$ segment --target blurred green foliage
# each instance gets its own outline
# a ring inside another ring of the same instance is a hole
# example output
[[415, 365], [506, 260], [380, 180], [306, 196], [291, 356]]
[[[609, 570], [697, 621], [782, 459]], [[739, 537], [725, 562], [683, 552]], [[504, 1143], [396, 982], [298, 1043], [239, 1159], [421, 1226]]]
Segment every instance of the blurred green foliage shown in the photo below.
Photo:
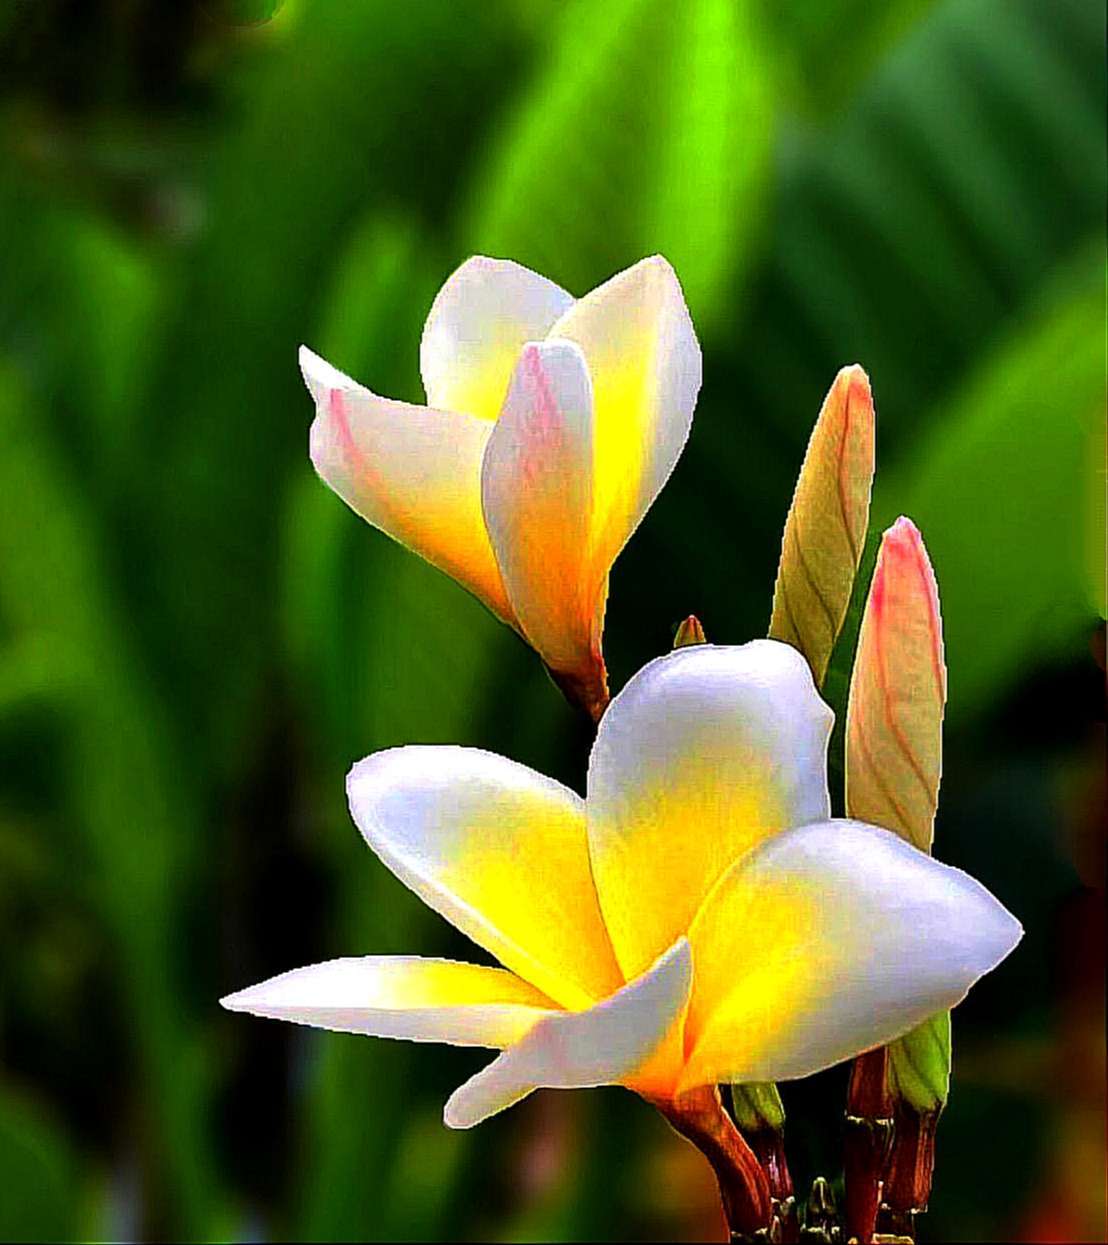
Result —
[[[713, 1229], [710, 1187], [640, 1103], [617, 1091], [541, 1096], [469, 1136], [439, 1127], [440, 1102], [481, 1056], [287, 1029], [220, 1013], [221, 993], [314, 958], [371, 951], [474, 954], [366, 853], [344, 810], [342, 776], [355, 757], [398, 742], [461, 742], [496, 749], [580, 787], [588, 740], [528, 652], [459, 588], [360, 523], [312, 474], [305, 450], [310, 408], [295, 367], [301, 340], [379, 391], [418, 401], [417, 334], [437, 285], [478, 249], [523, 260], [579, 293], [650, 251], [667, 253], [683, 278], [705, 349], [705, 383], [688, 452], [614, 573], [606, 643], [615, 686], [670, 643], [673, 625], [693, 610], [721, 643], [764, 634], [784, 513], [812, 420], [839, 365], [858, 360], [870, 371], [880, 417], [875, 529], [908, 512], [932, 548], [943, 597], [951, 681], [948, 759], [935, 851], [981, 876], [1028, 925], [1024, 947], [954, 1015], [954, 1083], [927, 1232], [944, 1239], [1078, 1239], [1102, 1232], [1103, 867], [1095, 722], [1100, 678], [1089, 645], [1103, 598], [1104, 79], [1102, 14], [1084, 0], [806, 0], [783, 7], [760, 0], [497, 0], [490, 4], [205, 0], [178, 5], [44, 2], [0, 9], [0, 434], [0, 1238], [377, 1239], [697, 1236]], [[841, 1074], [784, 1089], [796, 1175], [834, 1174]], [[825, 691], [841, 709], [849, 668], [849, 637], [835, 658]]]

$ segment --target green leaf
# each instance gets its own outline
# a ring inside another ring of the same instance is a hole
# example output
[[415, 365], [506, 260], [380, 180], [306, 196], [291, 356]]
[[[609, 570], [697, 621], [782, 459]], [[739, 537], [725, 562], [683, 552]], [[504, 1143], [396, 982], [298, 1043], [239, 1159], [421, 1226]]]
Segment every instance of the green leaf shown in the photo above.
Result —
[[[284, 614], [287, 641], [298, 673], [305, 716], [322, 718], [324, 791], [320, 800], [338, 867], [330, 954], [419, 951], [439, 928], [423, 905], [365, 850], [344, 806], [343, 777], [352, 760], [380, 748], [415, 742], [481, 743], [481, 709], [503, 646], [516, 643], [506, 628], [456, 583], [354, 515], [313, 473], [306, 454], [290, 498], [286, 527]], [[469, 1139], [439, 1133], [429, 1140], [425, 1114], [432, 1109], [413, 1078], [396, 1071], [407, 1067], [411, 1054], [391, 1043], [368, 1044], [337, 1034], [320, 1038], [304, 1114], [313, 1162], [295, 1207], [297, 1235], [307, 1239], [356, 1239], [381, 1232], [382, 1207], [396, 1202], [396, 1189], [409, 1183], [412, 1168], [436, 1154], [439, 1201], [424, 1200], [422, 1213], [431, 1225], [451, 1195], [451, 1183]], [[418, 233], [376, 213], [354, 231], [326, 283], [319, 330], [310, 338], [324, 356], [380, 392], [421, 400], [416, 365], [420, 328], [435, 289], [435, 274]], [[352, 1099], [366, 1108], [351, 1113]]]
[[53, 339], [69, 343], [70, 357], [60, 359], [56, 381], [63, 399], [76, 407], [75, 414], [94, 420], [87, 432], [90, 443], [118, 456], [112, 467], [140, 468], [146, 441], [139, 433], [152, 414], [144, 405], [149, 374], [160, 344], [157, 337], [164, 325], [163, 311], [168, 288], [152, 249], [141, 249], [132, 239], [92, 217], [59, 212], [50, 235], [54, 241], [52, 265], [58, 288], [52, 314], [78, 320], [84, 328], [81, 333], [67, 333], [58, 326]]
[[768, 171], [772, 117], [755, 6], [735, 0], [620, 0], [601, 6], [577, 1], [553, 17], [547, 61], [513, 109], [490, 158], [479, 174], [462, 232], [469, 248], [516, 259], [554, 278], [578, 294], [649, 253], [663, 252], [676, 268], [698, 326], [722, 315], [722, 291], [756, 235]]
[[934, 5], [936, 0], [888, 0], [876, 5], [867, 0], [839, 0], [832, 6], [821, 0], [795, 0], [775, 11], [775, 35], [782, 52], [795, 60], [795, 87], [815, 116], [826, 115], [871, 74], [875, 65], [902, 43], [907, 33]]
[[0, 1198], [0, 1241], [54, 1241], [73, 1240], [78, 1233], [78, 1209], [74, 1194], [77, 1181], [77, 1164], [68, 1138], [46, 1117], [6, 1090], [0, 1092], [0, 1169], [3, 1173], [4, 1196]]
[[1097, 421], [1091, 436], [1086, 463], [1086, 528], [1084, 545], [1087, 562], [1087, 579], [1090, 602], [1102, 620], [1108, 617], [1108, 565], [1104, 556], [1106, 545], [1106, 503], [1108, 499], [1108, 481], [1106, 477], [1106, 464], [1108, 460], [1108, 425], [1103, 421]]
[[1097, 13], [1081, 0], [1056, 0], [1049, 23], [1038, 0], [969, 0], [935, 6], [879, 65], [843, 112], [821, 113], [818, 125], [795, 136], [781, 175], [780, 203], [761, 293], [738, 343], [747, 401], [790, 428], [799, 444], [807, 437], [810, 409], [836, 368], [854, 359], [868, 368], [881, 416], [879, 459], [884, 463], [899, 439], [919, 429], [921, 402], [929, 406], [1018, 308], [1033, 297], [1045, 274], [1102, 224], [1105, 178], [1102, 67], [1091, 51], [1098, 43]]
[[50, 704], [65, 704], [74, 693], [85, 686], [87, 679], [86, 662], [54, 635], [28, 635], [0, 649], [0, 718], [17, 711], [29, 702], [40, 701]]
[[219, 1197], [203, 1127], [208, 1088], [196, 1059], [198, 1029], [185, 1008], [183, 986], [174, 969], [173, 928], [181, 916], [178, 890], [186, 880], [196, 824], [187, 778], [182, 773], [162, 709], [143, 681], [113, 594], [96, 513], [64, 469], [36, 411], [12, 373], [0, 370], [0, 432], [6, 451], [0, 458], [0, 494], [6, 499], [5, 520], [0, 526], [0, 618], [20, 641], [70, 657], [73, 694], [64, 699], [64, 748], [57, 762], [58, 785], [83, 838], [89, 864], [86, 886], [113, 937], [118, 957], [120, 1000], [133, 1041], [143, 1086], [140, 1100], [129, 1104], [149, 1116], [165, 1137], [161, 1154], [173, 1207], [185, 1234], [200, 1235], [211, 1229]]
[[[291, 476], [303, 467], [311, 407], [297, 374], [296, 348], [312, 331], [332, 268], [359, 219], [388, 207], [416, 219], [441, 216], [468, 151], [457, 132], [476, 133], [488, 97], [473, 87], [474, 78], [490, 78], [509, 54], [496, 4], [473, 6], [462, 24], [453, 6], [315, 0], [283, 8], [276, 21], [246, 40], [252, 54], [232, 58], [211, 84], [222, 106], [193, 174], [203, 219], [192, 244], [180, 253], [179, 283], [155, 377], [157, 439], [146, 439], [145, 511], [130, 518], [151, 545], [147, 590], [170, 696], [186, 724], [199, 770], [218, 784], [238, 781], [243, 739], [262, 736], [272, 725], [273, 659], [280, 641], [277, 519]], [[444, 72], [443, 48], [450, 46], [449, 72]], [[407, 346], [415, 360], [419, 336]]]
[[918, 444], [898, 468], [877, 473], [874, 516], [885, 524], [899, 513], [909, 514], [923, 533], [935, 568], [943, 613], [952, 718], [1005, 692], [1032, 653], [1037, 663], [1080, 651], [1093, 616], [1089, 594], [1087, 541], [1090, 535], [1085, 482], [1088, 461], [1105, 408], [1103, 357], [1103, 254], [1099, 241], [1063, 270], [1041, 303], [1008, 331], [977, 368], [926, 420]]

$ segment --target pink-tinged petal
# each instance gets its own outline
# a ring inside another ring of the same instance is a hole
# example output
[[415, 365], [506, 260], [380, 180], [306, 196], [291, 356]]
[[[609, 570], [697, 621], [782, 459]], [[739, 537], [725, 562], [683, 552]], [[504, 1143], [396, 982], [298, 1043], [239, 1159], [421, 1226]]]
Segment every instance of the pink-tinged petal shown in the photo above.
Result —
[[616, 696], [601, 721], [589, 765], [587, 811], [590, 854], [602, 911], [624, 976], [635, 976], [683, 934], [710, 888], [741, 854], [788, 827], [827, 817], [830, 813], [825, 752], [834, 716], [817, 694], [806, 660], [790, 646], [763, 639], [737, 648], [703, 644], [680, 648], [647, 664]]
[[866, 536], [874, 465], [874, 407], [868, 377], [858, 365], [841, 369], [825, 400], [809, 442], [785, 528], [769, 633], [771, 637], [791, 644], [806, 655], [817, 685], [821, 685], [847, 611]]
[[572, 340], [583, 350], [593, 385], [595, 417], [593, 439], [594, 466], [591, 556], [595, 569], [607, 571], [670, 475], [688, 437], [701, 378], [700, 349], [676, 274], [664, 258], [654, 255], [612, 278], [575, 303], [553, 326], [548, 336]]
[[408, 746], [375, 753], [354, 766], [346, 782], [352, 815], [366, 841], [386, 865], [425, 902], [510, 969], [565, 1007], [585, 1007], [623, 985], [600, 913], [589, 863], [583, 800], [561, 784], [495, 754], [476, 749], [451, 746]]
[[480, 480], [481, 464], [492, 426], [472, 415], [412, 405], [378, 396], [349, 378], [304, 347], [300, 351], [301, 370], [317, 409], [310, 435], [310, 454], [318, 474], [356, 513], [463, 584], [504, 621], [512, 622], [512, 615], [481, 514]]
[[[846, 742], [846, 793], [848, 813], [890, 828], [921, 850], [930, 851], [942, 766], [942, 726], [946, 694], [946, 675], [937, 584], [923, 541], [914, 525], [903, 516], [884, 534], [862, 622], [848, 702]], [[933, 1112], [945, 1101], [950, 1073], [950, 1017], [942, 1011], [888, 1047], [888, 1083], [918, 1111]]]
[[681, 1088], [724, 1081], [763, 1082], [803, 1077], [893, 1039], [935, 1012], [959, 1003], [973, 983], [1007, 957], [1023, 933], [1017, 921], [985, 888], [961, 871], [939, 863], [888, 831], [849, 820], [832, 820], [796, 828], [768, 840], [729, 870], [707, 899], [689, 930], [696, 975], [685, 1028], [686, 1065]]
[[429, 404], [440, 408], [468, 413], [489, 421], [497, 420], [519, 352], [527, 341], [544, 337], [557, 319], [573, 304], [573, 297], [554, 283], [514, 262], [478, 256], [465, 261], [448, 279], [434, 301], [424, 328], [420, 353], [421, 372]]
[[503, 1049], [520, 1040], [539, 1020], [558, 1011], [557, 1005], [530, 985], [506, 970], [453, 961], [415, 957], [370, 956], [341, 958], [292, 970], [221, 999], [221, 1005], [230, 1010], [337, 1031], [381, 1037]]
[[589, 551], [593, 466], [593, 403], [589, 373], [580, 347], [562, 339], [525, 345], [513, 375], [504, 406], [486, 449], [482, 475], [482, 491], [485, 520], [512, 608], [522, 632], [553, 672], [589, 691], [588, 701], [597, 717], [608, 699], [600, 641], [608, 570], [591, 565]]
[[681, 939], [644, 974], [589, 1010], [553, 1014], [538, 1022], [523, 1039], [453, 1093], [443, 1113], [447, 1126], [466, 1129], [509, 1107], [538, 1088], [577, 1088], [636, 1083], [644, 1069], [656, 1064], [659, 1051], [676, 1038], [688, 999], [693, 969], [687, 941]]
[[884, 534], [860, 632], [849, 697], [846, 728], [846, 799], [849, 814], [895, 831], [922, 850], [930, 850], [941, 771], [941, 734], [946, 695], [946, 678], [939, 601], [935, 577], [920, 534], [909, 520], [902, 517]]

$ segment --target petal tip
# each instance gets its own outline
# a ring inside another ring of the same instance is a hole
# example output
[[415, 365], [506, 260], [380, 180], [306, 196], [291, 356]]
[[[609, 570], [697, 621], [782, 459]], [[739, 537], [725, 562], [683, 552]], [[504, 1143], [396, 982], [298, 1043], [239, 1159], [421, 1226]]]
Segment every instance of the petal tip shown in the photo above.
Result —
[[656, 253], [643, 260], [638, 266], [646, 269], [655, 279], [663, 282], [671, 287], [680, 297], [684, 303], [684, 294], [680, 279], [672, 263], [662, 254]]
[[443, 1123], [449, 1129], [459, 1131], [466, 1130], [473, 1127], [476, 1122], [469, 1118], [463, 1107], [456, 1102], [458, 1091], [454, 1092], [443, 1107]]
[[305, 345], [301, 344], [298, 350], [298, 365], [304, 382], [314, 400], [318, 403], [320, 399], [322, 369], [324, 361], [309, 348]]
[[845, 365], [840, 369], [837, 379], [842, 383], [848, 383], [862, 388], [868, 393], [871, 387], [870, 379], [864, 367], [857, 363]]
[[1020, 921], [998, 900], [990, 894], [990, 914], [992, 918], [987, 934], [983, 936], [983, 960], [985, 964], [981, 974], [991, 971], [1012, 953], [1023, 938], [1024, 930]]
[[310, 385], [315, 378], [322, 376], [328, 366], [325, 360], [303, 343], [298, 347], [298, 363], [302, 374], [305, 380]]
[[248, 1012], [250, 1008], [250, 1003], [253, 987], [248, 987], [219, 998], [219, 1005], [226, 1010], [234, 1012]]
[[922, 537], [918, 528], [912, 520], [906, 516], [900, 515], [884, 534], [887, 538], [916, 543], [922, 543]]
[[853, 364], [844, 369], [846, 383], [848, 387], [848, 398], [852, 414], [856, 415], [860, 412], [866, 423], [872, 423], [874, 419], [874, 405], [871, 382], [867, 373], [859, 364]]
[[938, 588], [932, 564], [921, 533], [913, 521], [902, 514], [883, 534], [880, 545], [876, 578], [884, 579], [887, 570], [898, 575], [904, 572], [914, 572], [925, 586], [934, 603], [936, 610], [938, 605]]
[[301, 345], [298, 352], [298, 361], [303, 379], [318, 408], [327, 405], [330, 393], [335, 389], [348, 389], [354, 386], [354, 382], [348, 377], [306, 346]]
[[597, 289], [608, 288], [622, 289], [629, 285], [634, 288], [637, 282], [639, 289], [650, 289], [652, 284], [656, 282], [668, 286], [683, 299], [682, 288], [675, 269], [668, 259], [660, 253], [655, 253], [639, 260], [628, 267], [617, 272]]
[[460, 272], [464, 270], [475, 269], [483, 270], [498, 269], [507, 267], [524, 270], [525, 266], [513, 260], [499, 256], [492, 256], [480, 253], [469, 257], [461, 263], [455, 271]]
[[368, 795], [376, 781], [391, 768], [395, 777], [402, 778], [409, 772], [413, 762], [418, 766], [421, 755], [420, 744], [382, 749], [354, 762], [346, 775], [345, 790], [352, 812], [357, 798]]

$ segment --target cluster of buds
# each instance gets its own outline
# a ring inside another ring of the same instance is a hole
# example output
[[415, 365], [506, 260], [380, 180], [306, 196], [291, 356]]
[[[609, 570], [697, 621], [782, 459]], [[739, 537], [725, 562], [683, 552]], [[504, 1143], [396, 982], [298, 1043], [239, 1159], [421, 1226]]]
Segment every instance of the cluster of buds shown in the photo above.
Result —
[[[918, 530], [903, 516], [882, 537], [861, 624], [847, 707], [845, 805], [849, 816], [892, 829], [922, 851], [930, 851], [941, 770], [941, 737], [946, 685], [938, 594], [933, 570]], [[890, 1044], [859, 1054], [852, 1067], [844, 1129], [845, 1199], [840, 1223], [827, 1181], [818, 1177], [808, 1198], [803, 1230], [806, 1238], [862, 1242], [914, 1239], [914, 1217], [926, 1209], [933, 1170], [935, 1129], [949, 1088], [950, 1017], [944, 1009]], [[824, 402], [811, 437], [785, 527], [769, 634], [804, 653], [817, 686], [822, 684], [847, 614], [864, 549], [875, 460], [874, 406], [868, 379], [858, 366], [841, 370]], [[773, 1083], [731, 1086], [732, 1115], [764, 1171], [773, 1210], [770, 1240], [800, 1240], [798, 1209], [784, 1149], [784, 1106]], [[704, 628], [692, 617], [679, 630], [676, 643], [704, 642]]]
[[[624, 1085], [654, 1105], [712, 1164], [735, 1239], [876, 1241], [882, 1213], [899, 1232], [926, 1202], [935, 1123], [949, 1072], [949, 1010], [1017, 944], [1021, 930], [1012, 916], [973, 879], [930, 858], [945, 687], [937, 588], [919, 533], [903, 518], [884, 534], [864, 611], [846, 715], [846, 817], [832, 817], [826, 754], [834, 716], [819, 693], [850, 602], [868, 531], [875, 421], [868, 379], [857, 366], [840, 372], [817, 419], [787, 521], [768, 637], [735, 646], [711, 644], [692, 616], [678, 630], [674, 650], [649, 662], [611, 699], [601, 646], [610, 567], [675, 466], [689, 433], [701, 377], [701, 353], [676, 275], [661, 257], [633, 266], [579, 300], [539, 275], [506, 261], [471, 259], [450, 278], [431, 307], [419, 357], [429, 404], [414, 406], [375, 395], [305, 349], [300, 361], [316, 407], [310, 450], [319, 475], [361, 516], [459, 580], [536, 650], [560, 689], [597, 724], [584, 796], [509, 760], [469, 747], [397, 747], [364, 758], [348, 774], [352, 818], [377, 857], [431, 907], [499, 961], [500, 968], [418, 957], [348, 957], [293, 970], [222, 1000], [227, 1008], [341, 1031], [493, 1048], [501, 1053], [450, 1096], [443, 1114], [449, 1127], [469, 1128], [539, 1089]], [[838, 1224], [826, 1182], [816, 1181], [802, 1228], [783, 1146], [784, 1112], [775, 1082], [798, 1078], [855, 1058], [847, 1123], [845, 1224]]]
[[[946, 682], [939, 597], [934, 573], [919, 531], [903, 516], [882, 537], [862, 619], [847, 704], [844, 802], [848, 815], [891, 829], [925, 853], [931, 850], [940, 779]], [[859, 367], [849, 367], [837, 376], [815, 425], [786, 524], [769, 634], [793, 644], [808, 657], [816, 683], [821, 684], [848, 610], [864, 548], [875, 457], [874, 407], [868, 379]], [[943, 1009], [890, 1044], [858, 1055], [851, 1070], [844, 1133], [845, 1194], [842, 1232], [846, 1241], [914, 1239], [914, 1218], [926, 1208], [931, 1188], [936, 1125], [948, 1093], [950, 1068], [950, 1015]], [[745, 1096], [760, 1128], [779, 1140], [772, 1167], [780, 1168], [781, 1100], [763, 1087], [758, 1097]], [[770, 1110], [756, 1110], [768, 1098]]]

